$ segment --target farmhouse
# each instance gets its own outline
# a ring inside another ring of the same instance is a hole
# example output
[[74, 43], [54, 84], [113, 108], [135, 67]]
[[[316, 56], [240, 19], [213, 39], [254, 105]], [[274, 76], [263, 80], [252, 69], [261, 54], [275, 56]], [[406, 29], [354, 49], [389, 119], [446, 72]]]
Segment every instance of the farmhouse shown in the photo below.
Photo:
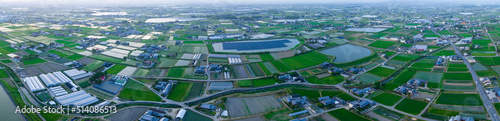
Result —
[[139, 119], [139, 121], [169, 121], [167, 120], [169, 119], [165, 118], [166, 113], [164, 111], [152, 109], [150, 109], [146, 111]]
[[375, 105], [377, 103], [373, 101], [363, 100], [355, 100], [357, 101], [353, 101], [349, 102], [349, 108], [364, 108], [371, 105]]
[[216, 106], [212, 104], [202, 103], [200, 106], [201, 109], [211, 110], [215, 110], [217, 107]]
[[359, 90], [361, 89], [355, 88], [351, 89], [351, 92], [357, 95], [360, 95], [361, 96], [372, 92], [372, 89], [370, 87], [366, 87], [366, 88]]
[[415, 51], [420, 52], [427, 51], [427, 45], [415, 45], [414, 48]]
[[451, 118], [447, 121], [474, 121], [474, 118], [470, 117], [463, 117], [459, 115], [455, 116], [449, 117]]
[[307, 101], [307, 97], [303, 96], [301, 97], [300, 95], [296, 94], [292, 95], [289, 95], [284, 98], [286, 98], [286, 102], [289, 103], [291, 103], [293, 105], [298, 105], [296, 104], [300, 105], [305, 104], [307, 103], [306, 99]]
[[326, 97], [321, 97], [317, 99], [324, 105], [331, 105], [335, 103], [335, 101], [328, 96], [324, 96]]
[[289, 74], [284, 74], [286, 75], [279, 76], [278, 79], [283, 80], [289, 82], [302, 82], [304, 80], [303, 77], [298, 77], [292, 76]]

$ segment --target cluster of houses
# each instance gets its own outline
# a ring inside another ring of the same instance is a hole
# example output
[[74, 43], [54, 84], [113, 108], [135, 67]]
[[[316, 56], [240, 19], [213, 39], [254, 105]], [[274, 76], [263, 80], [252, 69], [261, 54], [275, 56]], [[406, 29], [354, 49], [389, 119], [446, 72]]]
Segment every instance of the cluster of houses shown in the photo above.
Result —
[[165, 96], [167, 96], [175, 83], [176, 83], [178, 82], [174, 80], [170, 80], [168, 81], [161, 81], [156, 84], [154, 88], [162, 95]]
[[338, 105], [345, 105], [346, 103], [347, 102], [342, 99], [338, 97], [329, 98], [331, 97], [329, 96], [325, 96], [323, 97], [319, 97], [318, 99], [320, 102], [321, 103], [325, 106]]
[[285, 74], [285, 75], [278, 76], [278, 79], [281, 80], [288, 82], [304, 82], [304, 78], [300, 76], [293, 76], [289, 74]]
[[444, 56], [440, 56], [437, 60], [435, 64], [435, 66], [444, 66], [445, 64], [446, 57]]
[[307, 98], [306, 96], [300, 96], [299, 94], [295, 94], [293, 95], [287, 95], [285, 98], [287, 103], [290, 103], [292, 105], [301, 105], [306, 104], [308, 103]]
[[64, 63], [65, 66], [69, 66], [72, 67], [79, 69], [79, 68], [83, 68], [85, 65], [82, 63], [76, 61], [72, 61], [70, 62]]
[[90, 38], [86, 37], [84, 38], [80, 41], [79, 42], [80, 45], [76, 46], [75, 47], [75, 48], [80, 49], [84, 49], [95, 45], [98, 44], [99, 40], [96, 39], [98, 38]]
[[412, 79], [407, 82], [407, 83], [402, 85], [398, 87], [393, 90], [394, 91], [398, 93], [403, 95], [405, 94], [409, 94], [410, 96], [414, 96], [419, 92], [415, 89], [417, 89], [417, 87], [423, 84], [424, 84], [426, 88], [428, 82], [424, 80], [418, 79]]
[[197, 75], [206, 75], [208, 70], [209, 73], [219, 73], [225, 70], [224, 66], [222, 65], [212, 64], [210, 64], [208, 65], [195, 67], [195, 71], [194, 74]]
[[324, 63], [320, 64], [321, 69], [322, 68], [324, 68], [328, 69], [328, 72], [334, 74], [356, 74], [362, 72], [366, 71], [365, 70], [365, 68], [357, 67], [352, 67], [345, 70], [340, 68], [335, 67], [333, 64], [329, 63]]
[[169, 121], [169, 120], [166, 116], [166, 112], [165, 112], [161, 110], [154, 109], [150, 109], [148, 110], [137, 120], [142, 121]]
[[447, 121], [475, 121], [473, 117], [465, 117], [458, 115], [456, 116], [449, 117], [451, 118]]
[[355, 94], [361, 96], [367, 95], [373, 92], [374, 91], [371, 87], [367, 87], [362, 89], [355, 88], [351, 89], [350, 92]]
[[162, 51], [164, 51], [168, 50], [167, 46], [163, 45], [161, 46], [151, 45], [147, 46], [149, 45], [143, 45], [140, 49], [144, 51], [144, 53], [139, 54], [136, 58], [136, 60], [140, 60], [142, 61], [150, 59], [157, 59], [159, 56], [159, 54], [156, 54]]
[[348, 103], [350, 109], [351, 108], [362, 109], [372, 105], [375, 105], [376, 103], [376, 102], [368, 100], [355, 100], [357, 101], [352, 101]]

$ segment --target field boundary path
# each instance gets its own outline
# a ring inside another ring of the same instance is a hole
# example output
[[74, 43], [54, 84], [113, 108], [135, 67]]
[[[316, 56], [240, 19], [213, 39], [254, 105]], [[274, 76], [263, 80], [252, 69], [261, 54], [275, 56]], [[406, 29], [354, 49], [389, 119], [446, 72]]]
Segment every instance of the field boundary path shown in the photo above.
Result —
[[424, 108], [422, 112], [417, 115], [420, 116], [424, 113], [425, 113], [425, 112], [428, 108], [431, 104], [432, 105], [433, 102], [437, 100], [435, 99], [440, 95], [440, 91], [442, 90], [438, 90], [435, 95], [434, 97], [430, 102], [430, 104], [429, 102], [425, 108]]
[[488, 36], [493, 44], [495, 48], [495, 49], [496, 56], [498, 56], [498, 51], [497, 53], [498, 50], [496, 45], [493, 39], [488, 31], [488, 30], [486, 27], [484, 28]]

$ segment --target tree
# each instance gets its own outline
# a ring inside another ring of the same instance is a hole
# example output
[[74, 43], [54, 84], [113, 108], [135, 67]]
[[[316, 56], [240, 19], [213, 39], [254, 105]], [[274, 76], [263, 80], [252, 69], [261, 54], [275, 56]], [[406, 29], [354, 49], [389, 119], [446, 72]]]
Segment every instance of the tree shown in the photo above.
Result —
[[227, 101], [227, 97], [223, 97], [222, 100], [224, 103]]
[[381, 89], [382, 88], [381, 83], [377, 81], [377, 82], [374, 83], [373, 88], [377, 89]]

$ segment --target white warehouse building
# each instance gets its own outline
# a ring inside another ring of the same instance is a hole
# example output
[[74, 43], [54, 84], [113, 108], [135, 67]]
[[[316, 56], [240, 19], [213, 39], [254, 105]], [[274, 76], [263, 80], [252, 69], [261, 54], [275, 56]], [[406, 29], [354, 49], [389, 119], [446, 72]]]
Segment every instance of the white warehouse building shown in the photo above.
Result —
[[72, 69], [70, 70], [64, 71], [64, 73], [74, 80], [76, 80], [87, 77], [92, 75], [92, 73], [87, 73], [86, 71], [74, 69]]
[[79, 91], [68, 94], [62, 96], [56, 97], [55, 98], [56, 101], [63, 106], [67, 106], [71, 105], [76, 106], [86, 106], [95, 103], [99, 101], [96, 97], [94, 97], [91, 95], [82, 90], [80, 91]]
[[31, 92], [39, 91], [42, 90], [46, 89], [45, 87], [36, 76], [32, 76], [34, 77], [30, 77], [24, 78], [24, 82]]

